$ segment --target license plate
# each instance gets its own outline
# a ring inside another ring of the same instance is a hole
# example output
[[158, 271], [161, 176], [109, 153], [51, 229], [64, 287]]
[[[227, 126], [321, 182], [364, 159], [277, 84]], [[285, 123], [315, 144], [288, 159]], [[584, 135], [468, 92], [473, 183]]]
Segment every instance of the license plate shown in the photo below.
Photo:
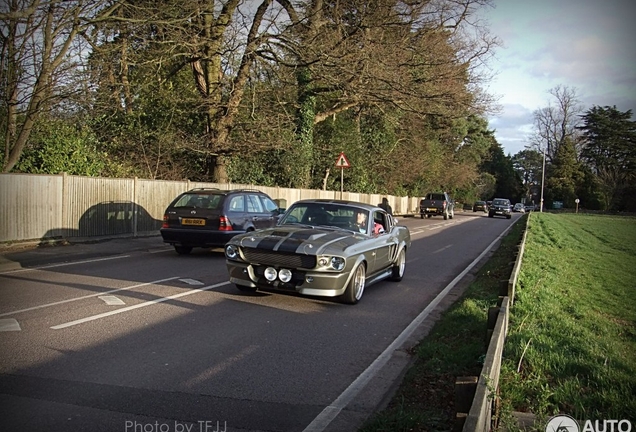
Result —
[[426, 211], [433, 212], [437, 211], [437, 209], [435, 208], [427, 208]]
[[205, 224], [205, 219], [197, 219], [185, 218], [181, 220], [182, 225], [187, 225], [204, 226]]

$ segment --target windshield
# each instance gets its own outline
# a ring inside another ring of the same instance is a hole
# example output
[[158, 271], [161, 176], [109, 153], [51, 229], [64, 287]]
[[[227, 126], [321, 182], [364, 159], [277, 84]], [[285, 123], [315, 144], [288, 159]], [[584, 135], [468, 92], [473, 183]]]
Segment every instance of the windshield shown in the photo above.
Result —
[[495, 199], [493, 202], [494, 205], [500, 205], [502, 206], [507, 205], [509, 204], [508, 200], [502, 199]]
[[366, 232], [368, 225], [369, 215], [369, 211], [362, 208], [344, 204], [326, 203], [318, 203], [310, 202], [308, 203], [297, 203], [293, 204], [283, 218], [282, 217], [278, 225], [300, 224], [314, 226], [323, 226], [350, 230], [353, 231]]

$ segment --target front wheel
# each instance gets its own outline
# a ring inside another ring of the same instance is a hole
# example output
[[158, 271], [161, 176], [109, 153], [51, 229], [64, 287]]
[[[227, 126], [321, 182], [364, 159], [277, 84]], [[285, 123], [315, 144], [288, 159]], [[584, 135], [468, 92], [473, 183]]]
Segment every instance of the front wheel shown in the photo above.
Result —
[[403, 248], [399, 253], [395, 263], [391, 270], [392, 270], [390, 280], [397, 282], [401, 281], [403, 278], [405, 270], [405, 249]]
[[364, 263], [360, 263], [353, 271], [353, 274], [348, 284], [344, 293], [341, 298], [344, 303], [351, 304], [356, 304], [361, 298], [363, 294], [365, 286], [366, 280], [366, 269]]

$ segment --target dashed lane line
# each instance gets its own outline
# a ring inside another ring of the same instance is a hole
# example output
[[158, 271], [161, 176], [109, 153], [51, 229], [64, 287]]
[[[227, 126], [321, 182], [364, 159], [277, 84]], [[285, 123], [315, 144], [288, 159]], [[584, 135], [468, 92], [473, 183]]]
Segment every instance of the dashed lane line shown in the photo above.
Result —
[[47, 269], [60, 267], [72, 265], [90, 263], [130, 257], [130, 255], [119, 255], [117, 256], [108, 257], [104, 258], [94, 259], [79, 261], [66, 262], [34, 267], [23, 268], [1, 272], [0, 274], [10, 274], [14, 273], [30, 271]]
[[170, 296], [157, 299], [150, 301], [104, 313], [80, 319], [51, 327], [51, 329], [57, 330], [96, 320], [140, 308], [153, 305], [178, 298], [206, 291], [226, 285], [230, 283], [228, 280], [224, 282], [195, 289], [185, 292]]
[[152, 285], [172, 280], [180, 278], [176, 275], [175, 277], [167, 278], [145, 283], [138, 284], [126, 287], [111, 290], [103, 292], [96, 293], [55, 302], [27, 308], [19, 310], [4, 313], [0, 314], [0, 317], [12, 315], [20, 313], [49, 307], [71, 302], [85, 299], [93, 297], [103, 296], [109, 294], [120, 291], [129, 290], [149, 285]]

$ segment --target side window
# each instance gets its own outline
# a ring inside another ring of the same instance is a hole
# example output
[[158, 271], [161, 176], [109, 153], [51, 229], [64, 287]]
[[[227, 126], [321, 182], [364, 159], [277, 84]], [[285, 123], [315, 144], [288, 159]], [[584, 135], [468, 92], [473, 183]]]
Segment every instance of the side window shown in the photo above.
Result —
[[278, 207], [269, 197], [265, 196], [260, 197], [267, 212], [277, 212], [278, 208]]
[[245, 210], [244, 199], [243, 195], [237, 195], [231, 197], [228, 208], [230, 212], [244, 212]]
[[258, 195], [251, 194], [247, 195], [246, 194], [247, 208], [247, 212], [250, 213], [264, 213], [262, 204], [260, 200]]
[[376, 234], [383, 233], [388, 231], [388, 226], [386, 216], [383, 212], [375, 211], [373, 215], [374, 226], [373, 230], [374, 234]]

